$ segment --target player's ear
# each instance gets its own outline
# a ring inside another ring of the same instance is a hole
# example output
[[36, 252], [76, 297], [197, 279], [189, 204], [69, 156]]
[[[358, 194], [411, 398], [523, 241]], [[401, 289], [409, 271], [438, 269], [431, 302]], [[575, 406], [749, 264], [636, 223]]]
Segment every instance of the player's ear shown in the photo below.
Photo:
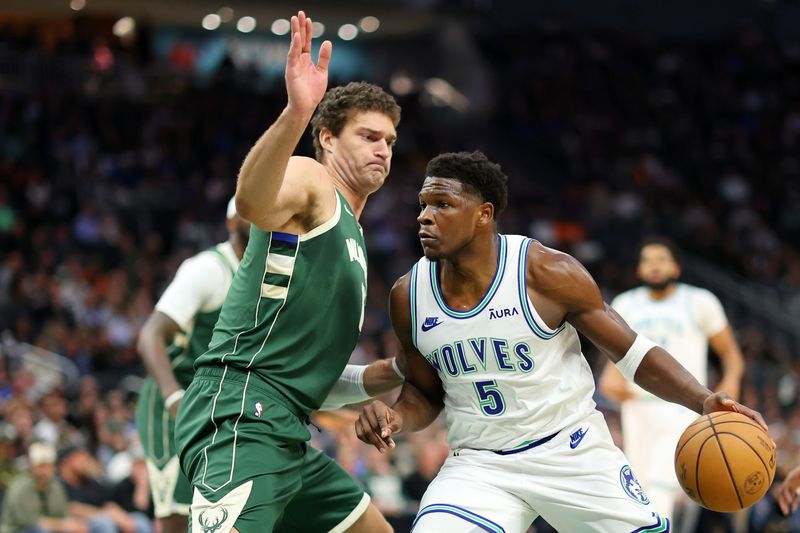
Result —
[[333, 144], [335, 136], [331, 130], [323, 127], [319, 134], [319, 141], [321, 146], [325, 152], [331, 152], [333, 149]]
[[491, 224], [494, 222], [494, 207], [492, 203], [489, 202], [485, 202], [479, 206], [479, 212], [478, 225], [483, 226]]

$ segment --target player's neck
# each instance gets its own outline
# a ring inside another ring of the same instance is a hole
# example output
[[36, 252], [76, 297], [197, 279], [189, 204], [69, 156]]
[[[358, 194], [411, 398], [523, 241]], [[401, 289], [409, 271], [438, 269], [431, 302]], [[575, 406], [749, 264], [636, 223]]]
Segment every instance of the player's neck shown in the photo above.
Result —
[[335, 168], [326, 165], [327, 174], [330, 178], [333, 185], [342, 195], [348, 204], [356, 219], [358, 220], [365, 206], [369, 194], [356, 190], [353, 186], [349, 184], [349, 180], [343, 178], [337, 172]]
[[661, 290], [652, 289], [648, 288], [649, 295], [651, 299], [656, 301], [663, 300], [672, 296], [677, 289], [678, 283], [672, 283], [668, 285], [668, 286]]
[[494, 279], [497, 269], [497, 259], [499, 252], [499, 239], [497, 234], [493, 233], [491, 238], [476, 239], [455, 257], [439, 260], [440, 280], [442, 290], [445, 295], [462, 296], [474, 295], [478, 300], [484, 295]]

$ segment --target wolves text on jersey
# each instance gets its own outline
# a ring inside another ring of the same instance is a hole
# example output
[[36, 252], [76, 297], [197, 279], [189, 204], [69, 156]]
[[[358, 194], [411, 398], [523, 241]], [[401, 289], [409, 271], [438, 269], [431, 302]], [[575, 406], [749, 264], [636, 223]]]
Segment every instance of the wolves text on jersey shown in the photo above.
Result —
[[519, 342], [511, 346], [507, 340], [494, 338], [482, 337], [456, 341], [452, 344], [446, 344], [435, 350], [425, 356], [429, 363], [440, 373], [444, 373], [452, 377], [477, 372], [480, 367], [484, 370], [508, 372], [520, 371], [527, 373], [532, 371], [535, 365], [531, 353], [530, 346], [525, 342]]

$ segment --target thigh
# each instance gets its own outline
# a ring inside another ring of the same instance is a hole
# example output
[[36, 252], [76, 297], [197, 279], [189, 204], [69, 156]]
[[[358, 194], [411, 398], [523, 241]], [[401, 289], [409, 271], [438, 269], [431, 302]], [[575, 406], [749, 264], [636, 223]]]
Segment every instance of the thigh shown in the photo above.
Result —
[[195, 486], [190, 513], [190, 532], [195, 533], [228, 533], [234, 528], [240, 533], [272, 533], [283, 515], [285, 508], [301, 487], [298, 471], [259, 475], [225, 492], [221, 490], [214, 494], [203, 493]]
[[613, 443], [602, 415], [595, 413], [580, 424], [584, 436], [576, 447], [570, 446], [570, 435], [579, 428], [567, 428], [546, 445], [531, 450], [519, 458], [518, 465], [530, 474], [524, 493], [530, 505], [548, 522], [559, 531], [582, 532], [605, 532], [636, 531], [640, 533], [669, 531], [669, 520], [659, 516], [629, 465], [625, 456]]
[[484, 461], [485, 453], [461, 451], [461, 455], [449, 457], [439, 474], [430, 484], [423, 497], [412, 531], [416, 533], [469, 533], [476, 532], [507, 533], [520, 533], [525, 532], [536, 517], [535, 512], [520, 498], [514, 494], [513, 487], [516, 483], [515, 474]]
[[315, 533], [325, 531], [343, 532], [356, 523], [370, 505], [370, 498], [364, 491], [337, 463], [320, 451], [309, 446], [301, 464], [300, 475], [302, 486], [300, 490], [287, 505], [281, 524], [275, 531], [299, 533]]

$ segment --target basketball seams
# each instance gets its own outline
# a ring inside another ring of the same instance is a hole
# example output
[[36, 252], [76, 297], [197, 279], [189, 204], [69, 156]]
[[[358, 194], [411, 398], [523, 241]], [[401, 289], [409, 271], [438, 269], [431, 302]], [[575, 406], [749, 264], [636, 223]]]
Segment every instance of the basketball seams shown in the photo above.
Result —
[[[743, 420], [725, 420], [727, 421], [717, 422], [713, 425], [718, 426], [732, 424], [743, 424], [760, 429], [760, 426], [754, 422], [753, 423]], [[713, 427], [710, 423], [687, 438], [686, 441], [681, 444], [676, 453], [676, 456], [680, 454], [683, 449], [692, 439], [706, 430]], [[696, 421], [687, 427], [684, 433], [694, 426], [702, 422], [709, 422], [709, 421], [720, 417], [712, 417], [709, 415], [704, 415], [701, 419]], [[721, 414], [730, 414], [726, 412]]]
[[699, 476], [700, 459], [703, 449], [707, 443], [714, 436], [710, 434], [703, 442], [700, 446], [697, 453], [697, 457], [695, 461], [695, 485], [698, 498], [701, 505], [706, 506], [701, 492], [701, 486]]
[[[746, 446], [752, 450], [754, 454], [758, 457], [764, 467], [768, 477], [770, 487], [773, 481], [770, 475], [770, 469], [755, 447], [752, 446], [751, 443], [746, 440], [739, 435], [734, 433], [726, 432], [722, 432], [718, 435], [730, 435], [742, 441]], [[721, 445], [721, 440], [720, 443], [720, 448], [724, 455], [724, 451]]]
[[[745, 508], [744, 503], [740, 495], [738, 487], [736, 481], [729, 464], [727, 456], [725, 455], [723, 447], [712, 418], [709, 421], [719, 448], [720, 452], [731, 480], [734, 490], [740, 505], [740, 508]], [[698, 465], [700, 458], [698, 454]]]

